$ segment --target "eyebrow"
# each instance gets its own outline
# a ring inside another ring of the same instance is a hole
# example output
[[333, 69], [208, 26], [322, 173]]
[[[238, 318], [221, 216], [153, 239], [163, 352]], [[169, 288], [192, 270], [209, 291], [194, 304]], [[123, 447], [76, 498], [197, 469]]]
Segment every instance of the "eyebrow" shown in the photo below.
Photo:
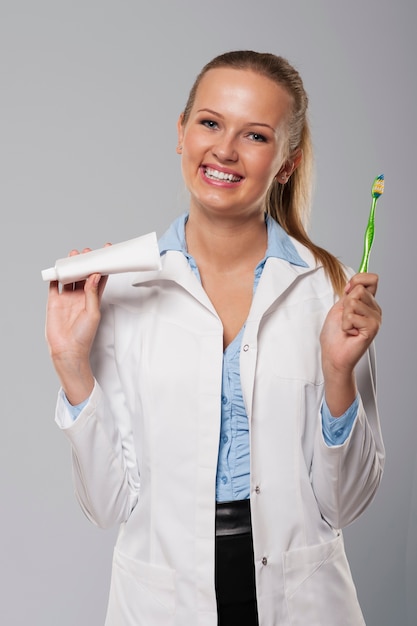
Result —
[[[197, 109], [197, 113], [205, 113], [203, 112], [209, 113], [218, 117], [224, 120], [224, 116], [218, 112], [208, 108], [203, 108], [198, 110]], [[245, 125], [248, 126], [258, 126], [268, 128], [275, 133], [277, 131], [273, 127], [268, 124], [259, 122], [250, 122]]]

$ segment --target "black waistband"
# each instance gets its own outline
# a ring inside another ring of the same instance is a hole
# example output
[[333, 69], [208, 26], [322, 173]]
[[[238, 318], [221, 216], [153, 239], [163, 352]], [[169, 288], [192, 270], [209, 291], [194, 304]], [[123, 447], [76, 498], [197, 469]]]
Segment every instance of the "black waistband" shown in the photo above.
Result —
[[216, 503], [216, 536], [220, 536], [251, 533], [250, 500], [248, 499], [235, 501]]

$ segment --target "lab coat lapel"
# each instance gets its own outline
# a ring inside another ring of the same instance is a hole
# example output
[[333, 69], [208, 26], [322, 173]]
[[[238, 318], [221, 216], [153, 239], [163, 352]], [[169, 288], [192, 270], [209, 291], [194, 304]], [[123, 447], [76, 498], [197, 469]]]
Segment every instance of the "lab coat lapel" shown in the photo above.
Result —
[[267, 260], [257, 287], [247, 321], [259, 321], [268, 309], [280, 298], [285, 297], [288, 290], [298, 279], [307, 273], [314, 271], [315, 267], [304, 267], [290, 264], [286, 261], [279, 258], [274, 257]]
[[183, 288], [193, 297], [218, 318], [218, 316], [211, 302], [198, 279], [190, 267], [186, 258], [181, 251], [171, 250], [165, 253], [161, 258], [162, 264], [162, 270], [153, 272], [139, 272], [133, 275], [132, 285], [135, 286], [151, 282], [157, 283], [162, 281], [175, 282]]

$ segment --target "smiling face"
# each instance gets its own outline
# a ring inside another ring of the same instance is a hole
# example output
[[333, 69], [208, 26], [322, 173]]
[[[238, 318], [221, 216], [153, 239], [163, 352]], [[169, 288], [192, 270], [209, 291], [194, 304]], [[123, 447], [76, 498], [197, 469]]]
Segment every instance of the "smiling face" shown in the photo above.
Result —
[[287, 156], [287, 126], [292, 100], [287, 90], [266, 77], [252, 71], [227, 68], [216, 68], [208, 71], [203, 77], [198, 87], [195, 99], [188, 118], [184, 124], [181, 116], [178, 125], [179, 142], [182, 146], [182, 172], [187, 187], [191, 195], [190, 211], [200, 210], [223, 215], [245, 215], [263, 212], [265, 196], [273, 180], [284, 167]]

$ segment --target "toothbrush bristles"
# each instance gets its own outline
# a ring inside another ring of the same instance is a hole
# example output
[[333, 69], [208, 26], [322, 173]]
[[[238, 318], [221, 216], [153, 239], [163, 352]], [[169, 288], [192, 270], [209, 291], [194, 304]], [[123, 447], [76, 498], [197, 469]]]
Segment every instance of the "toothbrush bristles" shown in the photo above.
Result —
[[378, 176], [374, 179], [374, 180], [372, 188], [372, 197], [377, 198], [383, 194], [384, 190], [384, 175], [382, 174]]

